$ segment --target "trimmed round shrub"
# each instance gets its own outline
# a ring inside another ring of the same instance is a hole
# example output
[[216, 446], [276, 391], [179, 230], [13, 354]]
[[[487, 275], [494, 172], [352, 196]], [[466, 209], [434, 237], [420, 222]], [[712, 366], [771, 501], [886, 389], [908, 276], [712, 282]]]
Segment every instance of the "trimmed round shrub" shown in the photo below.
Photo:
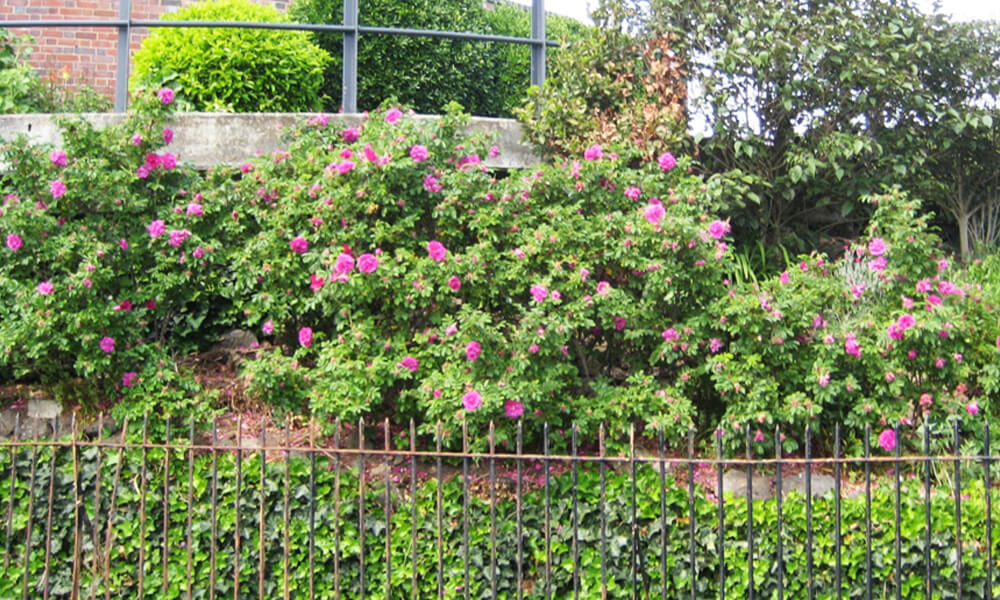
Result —
[[[249, 112], [263, 111], [286, 112], [318, 110], [324, 70], [331, 60], [329, 54], [309, 41], [308, 35], [303, 32], [250, 29], [192, 27], [156, 29], [143, 43], [135, 58], [136, 77], [132, 81], [135, 86], [158, 87], [169, 84], [192, 110]], [[247, 0], [213, 0], [196, 4], [165, 16], [172, 20], [215, 21], [282, 22], [288, 19], [273, 7], [257, 5]]]

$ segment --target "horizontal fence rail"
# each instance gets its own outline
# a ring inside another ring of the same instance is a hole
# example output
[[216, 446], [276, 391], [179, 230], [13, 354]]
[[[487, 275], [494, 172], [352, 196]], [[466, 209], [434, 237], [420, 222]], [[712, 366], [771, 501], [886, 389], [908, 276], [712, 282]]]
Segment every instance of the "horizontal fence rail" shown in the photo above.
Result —
[[[0, 512], [3, 516], [3, 559], [0, 598], [400, 598], [809, 598], [992, 598], [995, 579], [990, 437], [987, 423], [979, 440], [961, 440], [958, 431], [934, 434], [954, 452], [931, 455], [929, 428], [920, 429], [923, 454], [902, 456], [899, 445], [875, 457], [865, 435], [862, 456], [844, 456], [838, 427], [830, 456], [814, 457], [808, 428], [800, 456], [755, 456], [748, 428], [744, 456], [726, 456], [718, 437], [713, 457], [696, 457], [694, 432], [669, 451], [662, 430], [638, 441], [633, 428], [622, 446], [606, 438], [602, 427], [595, 439], [581, 440], [575, 427], [565, 434], [566, 451], [554, 454], [547, 425], [534, 452], [526, 452], [521, 424], [501, 450], [493, 427], [477, 438], [464, 428], [450, 451], [440, 423], [431, 437], [388, 424], [333, 424], [325, 438], [316, 426], [247, 426], [241, 418], [201, 430], [194, 424], [151, 423], [148, 419], [115, 427], [69, 425], [69, 431], [43, 438], [38, 423], [16, 425], [14, 439], [0, 441]], [[962, 455], [972, 441], [979, 451]], [[746, 485], [732, 496], [734, 482]]]
[[344, 112], [357, 113], [357, 88], [358, 36], [362, 34], [425, 37], [465, 41], [519, 44], [531, 46], [530, 84], [541, 87], [545, 78], [546, 47], [559, 47], [558, 41], [546, 40], [544, 0], [532, 0], [531, 13], [531, 37], [527, 38], [465, 32], [367, 26], [358, 24], [358, 0], [344, 0], [343, 24], [315, 24], [218, 21], [183, 21], [136, 19], [131, 18], [131, 0], [119, 0], [119, 19], [85, 20], [75, 19], [7, 20], [0, 23], [0, 27], [9, 28], [62, 27], [112, 27], [118, 29], [117, 62], [114, 107], [115, 112], [124, 112], [127, 105], [129, 36], [133, 27], [182, 27], [259, 29], [305, 31], [344, 34], [342, 102]]

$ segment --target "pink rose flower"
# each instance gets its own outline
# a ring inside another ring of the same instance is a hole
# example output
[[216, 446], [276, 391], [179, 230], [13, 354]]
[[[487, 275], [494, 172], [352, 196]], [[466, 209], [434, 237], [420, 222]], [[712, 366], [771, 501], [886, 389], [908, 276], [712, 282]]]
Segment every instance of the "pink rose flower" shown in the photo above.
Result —
[[203, 216], [203, 209], [201, 205], [194, 202], [190, 202], [186, 209], [186, 215], [190, 217], [192, 216], [201, 217]]
[[49, 281], [44, 281], [39, 283], [36, 289], [39, 295], [50, 295], [54, 292], [54, 288], [53, 284]]
[[474, 411], [480, 407], [482, 402], [481, 400], [481, 396], [476, 390], [472, 390], [463, 395], [463, 406], [468, 411]]
[[481, 351], [481, 344], [476, 341], [470, 341], [466, 346], [465, 352], [467, 360], [471, 362], [476, 361], [480, 357]]
[[418, 368], [419, 364], [418, 360], [411, 356], [407, 355], [398, 363], [397, 362], [397, 367], [404, 368], [412, 372], [416, 372]]
[[326, 282], [326, 277], [321, 275], [313, 274], [310, 277], [310, 286], [313, 291], [318, 291], [322, 289]]
[[660, 168], [664, 171], [669, 171], [673, 169], [676, 165], [676, 159], [671, 153], [667, 152], [668, 153], [661, 154], [658, 158], [658, 163]]
[[678, 333], [675, 328], [671, 327], [663, 331], [661, 335], [665, 341], [670, 342], [678, 341], [680, 337]]
[[536, 302], [541, 303], [546, 299], [548, 295], [548, 291], [545, 285], [534, 285], [530, 287], [530, 293]]
[[379, 263], [377, 257], [369, 253], [365, 253], [360, 256], [357, 261], [358, 270], [362, 273], [369, 274], [376, 271]]
[[878, 257], [883, 255], [886, 251], [886, 245], [883, 239], [878, 237], [871, 240], [868, 245], [868, 252], [873, 256]]
[[185, 240], [191, 235], [191, 232], [187, 230], [171, 230], [169, 236], [169, 245], [175, 248], [180, 247]]
[[156, 238], [162, 235], [165, 231], [165, 221], [158, 219], [151, 222], [146, 228], [151, 238]]
[[423, 182], [423, 186], [427, 191], [431, 193], [435, 193], [440, 192], [443, 188], [434, 175], [430, 174], [424, 178]]
[[125, 372], [122, 377], [122, 383], [123, 387], [130, 388], [134, 386], [135, 382], [138, 377], [138, 373], [134, 372]]
[[454, 291], [458, 291], [461, 287], [461, 283], [460, 279], [456, 276], [451, 276], [448, 281], [448, 287]]
[[427, 248], [428, 254], [434, 261], [439, 262], [445, 260], [447, 254], [447, 250], [443, 244], [435, 240], [433, 240], [427, 243]]
[[62, 196], [67, 192], [67, 188], [63, 182], [59, 178], [50, 183], [50, 192], [53, 198], [58, 198]]
[[508, 418], [513, 419], [520, 418], [523, 414], [523, 403], [513, 400], [508, 400], [505, 404], [505, 414]]
[[971, 416], [976, 416], [979, 412], [979, 406], [977, 401], [974, 400], [969, 402], [966, 406], [966, 412]]
[[272, 334], [274, 330], [274, 326], [273, 321], [267, 319], [262, 325], [261, 329], [264, 334], [268, 335]]
[[611, 288], [610, 284], [606, 281], [601, 281], [597, 283], [596, 294], [607, 297], [610, 292]]
[[391, 108], [386, 114], [385, 118], [385, 122], [389, 124], [396, 124], [400, 120], [402, 116], [402, 112], [397, 108]]
[[290, 246], [293, 251], [300, 254], [305, 253], [308, 249], [308, 241], [302, 236], [294, 238], [290, 241]]
[[880, 433], [878, 440], [878, 444], [884, 451], [889, 452], [893, 451], [897, 445], [897, 441], [895, 433], [893, 429], [885, 429]]
[[709, 349], [713, 354], [718, 352], [722, 347], [722, 341], [718, 338], [711, 338], [709, 341]]
[[355, 264], [354, 258], [350, 255], [346, 253], [340, 253], [335, 261], [334, 268], [334, 272], [339, 275], [344, 275], [353, 271]]
[[130, 138], [130, 142], [131, 142], [133, 146], [139, 146], [142, 144], [143, 138], [141, 134], [136, 133]]
[[603, 157], [603, 153], [601, 145], [596, 144], [589, 147], [585, 150], [584, 155], [585, 160], [590, 161], [598, 160]]
[[110, 337], [106, 336], [99, 341], [99, 346], [102, 351], [106, 353], [112, 353], [115, 348], [115, 339]]
[[662, 204], [658, 203], [654, 203], [647, 206], [644, 211], [644, 217], [650, 224], [657, 225], [660, 223], [664, 216], [665, 212]]
[[342, 139], [347, 143], [352, 143], [358, 140], [360, 135], [358, 128], [349, 128], [341, 132]]
[[421, 162], [427, 159], [429, 155], [426, 147], [418, 144], [411, 147], [409, 154], [411, 158], [414, 162]]
[[716, 220], [709, 224], [708, 231], [712, 238], [717, 240], [722, 238], [730, 230], [730, 226], [726, 223], [720, 220]]
[[23, 240], [19, 235], [15, 234], [9, 234], [6, 238], [6, 244], [9, 249], [13, 251], [17, 251], [21, 249], [23, 245]]
[[158, 96], [162, 105], [166, 106], [172, 103], [175, 97], [175, 94], [173, 90], [169, 88], [161, 88], [157, 93]]
[[174, 132], [169, 128], [163, 128], [162, 133], [163, 140], [165, 145], [172, 142], [174, 136]]
[[312, 343], [313, 330], [309, 327], [304, 327], [299, 330], [298, 335], [298, 339], [300, 343], [303, 347], [310, 347]]
[[55, 166], [62, 167], [66, 167], [68, 163], [68, 157], [66, 152], [62, 150], [56, 150], [51, 152], [49, 156], [51, 163]]
[[629, 186], [624, 193], [625, 196], [633, 200], [638, 200], [641, 196], [641, 191], [639, 187], [633, 186]]

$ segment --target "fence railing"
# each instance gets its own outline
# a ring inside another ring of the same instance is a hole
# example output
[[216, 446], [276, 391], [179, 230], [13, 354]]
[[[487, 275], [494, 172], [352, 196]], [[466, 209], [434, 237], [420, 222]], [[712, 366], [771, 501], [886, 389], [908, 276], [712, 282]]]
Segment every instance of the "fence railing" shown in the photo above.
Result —
[[[0, 509], [4, 517], [1, 598], [608, 598], [992, 598], [995, 579], [991, 465], [988, 424], [975, 455], [963, 455], [956, 423], [951, 454], [931, 456], [929, 429], [922, 429], [923, 454], [873, 451], [866, 441], [863, 456], [842, 456], [838, 427], [831, 457], [813, 457], [808, 429], [803, 456], [756, 456], [748, 434], [745, 457], [724, 456], [720, 440], [714, 457], [695, 457], [693, 432], [678, 451], [668, 451], [662, 431], [643, 442], [632, 432], [619, 453], [611, 453], [602, 428], [595, 440], [579, 440], [575, 428], [566, 433], [566, 450], [554, 454], [547, 426], [535, 451], [525, 453], [521, 428], [503, 445], [493, 427], [476, 439], [461, 431], [461, 451], [444, 450], [441, 425], [423, 450], [413, 424], [401, 431], [389, 425], [342, 427], [321, 445], [315, 426], [274, 428], [218, 420], [204, 433], [191, 422], [182, 427], [124, 423], [113, 433], [102, 423], [88, 430], [71, 423], [72, 434], [47, 438], [46, 426], [35, 421], [0, 443]], [[486, 443], [482, 451], [471, 451], [477, 440]], [[374, 429], [377, 445], [365, 441]]]
[[99, 20], [54, 20], [50, 19], [32, 20], [7, 20], [0, 23], [0, 27], [11, 28], [58, 27], [112, 27], [118, 30], [114, 108], [115, 112], [124, 112], [126, 108], [129, 71], [129, 38], [133, 27], [172, 27], [239, 28], [289, 30], [341, 33], [343, 37], [342, 88], [342, 109], [348, 113], [357, 113], [358, 39], [361, 34], [431, 37], [470, 41], [507, 43], [529, 45], [531, 49], [530, 83], [540, 87], [545, 80], [546, 48], [558, 46], [558, 42], [546, 40], [544, 0], [532, 0], [531, 13], [531, 38], [449, 31], [365, 26], [359, 24], [358, 0], [343, 0], [343, 23], [339, 25], [213, 21], [192, 21], [146, 20], [132, 18], [132, 0], [119, 0], [119, 18]]

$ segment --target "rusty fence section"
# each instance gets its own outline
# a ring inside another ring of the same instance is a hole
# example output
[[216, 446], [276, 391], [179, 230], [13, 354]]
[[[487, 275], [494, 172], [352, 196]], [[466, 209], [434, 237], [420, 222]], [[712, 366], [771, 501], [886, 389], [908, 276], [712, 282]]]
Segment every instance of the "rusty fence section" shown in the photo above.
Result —
[[[474, 439], [463, 429], [459, 450], [445, 450], [443, 432], [418, 438], [412, 421], [408, 430], [358, 422], [351, 437], [338, 434], [321, 444], [314, 428], [247, 428], [240, 420], [226, 428], [145, 420], [114, 428], [72, 426], [45, 439], [19, 425], [13, 439], [0, 441], [0, 507], [3, 547], [0, 598], [234, 598], [383, 599], [468, 598], [993, 598], [995, 569], [989, 425], [978, 440], [960, 439], [959, 429], [910, 431], [911, 454], [864, 442], [859, 456], [844, 456], [838, 427], [828, 457], [813, 456], [811, 432], [801, 432], [802, 453], [757, 455], [747, 427], [744, 454], [726, 455], [719, 435], [710, 457], [694, 456], [695, 436], [666, 445], [663, 432], [609, 442], [602, 428], [595, 439], [581, 440], [573, 427], [553, 453], [548, 427], [526, 452], [520, 423], [513, 438], [498, 445], [493, 426]], [[932, 456], [931, 441], [952, 450]]]

